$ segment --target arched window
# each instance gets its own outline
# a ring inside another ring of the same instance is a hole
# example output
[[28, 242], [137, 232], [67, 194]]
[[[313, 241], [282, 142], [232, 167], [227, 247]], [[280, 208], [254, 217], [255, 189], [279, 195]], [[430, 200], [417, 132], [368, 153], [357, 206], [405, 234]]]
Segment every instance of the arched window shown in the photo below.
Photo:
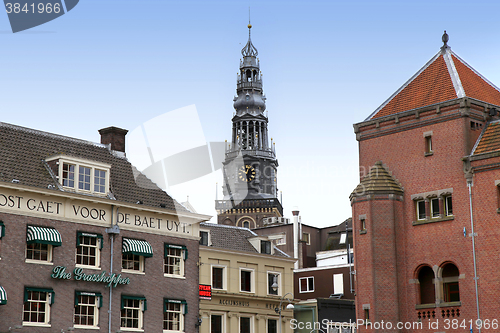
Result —
[[243, 227], [246, 228], [250, 228], [250, 226], [249, 221], [244, 221], [243, 223]]
[[435, 290], [434, 279], [435, 277], [432, 268], [428, 266], [423, 266], [420, 270], [418, 274], [418, 278], [420, 290], [420, 304], [426, 304], [435, 303]]
[[455, 265], [451, 263], [446, 263], [442, 268], [442, 276], [443, 296], [444, 302], [460, 302], [459, 285], [459, 270]]

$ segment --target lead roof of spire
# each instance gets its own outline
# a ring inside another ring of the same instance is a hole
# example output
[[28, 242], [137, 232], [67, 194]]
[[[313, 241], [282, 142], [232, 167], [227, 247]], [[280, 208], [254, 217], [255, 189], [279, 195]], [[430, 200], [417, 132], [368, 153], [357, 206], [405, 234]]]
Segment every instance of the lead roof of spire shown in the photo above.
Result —
[[252, 26], [249, 22], [248, 26], [249, 30], [249, 38], [247, 43], [243, 49], [242, 48], [241, 52], [244, 57], [248, 57], [248, 56], [252, 57], [256, 57], [258, 54], [258, 52], [255, 46], [252, 44], [251, 39], [251, 30]]
[[488, 103], [496, 105], [500, 105], [500, 89], [488, 80], [452, 51], [448, 44], [449, 38], [446, 30], [442, 37], [443, 45], [438, 53], [390, 97], [369, 116], [366, 120], [392, 115], [402, 112], [448, 101], [459, 98], [468, 97]]

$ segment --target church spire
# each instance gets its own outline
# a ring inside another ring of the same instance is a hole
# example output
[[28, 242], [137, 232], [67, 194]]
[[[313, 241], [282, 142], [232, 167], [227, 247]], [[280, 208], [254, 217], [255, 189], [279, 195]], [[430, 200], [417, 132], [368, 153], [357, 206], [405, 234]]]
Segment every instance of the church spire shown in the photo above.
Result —
[[252, 26], [249, 22], [248, 26], [249, 32], [249, 36], [248, 41], [244, 48], [241, 51], [243, 57], [256, 57], [258, 54], [258, 52], [256, 48], [252, 43], [251, 38], [251, 30]]

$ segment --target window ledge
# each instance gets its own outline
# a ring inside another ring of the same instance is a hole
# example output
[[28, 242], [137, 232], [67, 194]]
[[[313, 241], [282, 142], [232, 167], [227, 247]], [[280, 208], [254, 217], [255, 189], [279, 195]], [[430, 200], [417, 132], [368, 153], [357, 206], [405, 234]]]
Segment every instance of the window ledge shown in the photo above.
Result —
[[33, 264], [50, 265], [54, 265], [54, 263], [52, 262], [43, 261], [39, 260], [27, 259], [24, 261], [27, 263]]
[[439, 307], [454, 307], [461, 306], [461, 301], [456, 301], [458, 302], [444, 302], [439, 304]]
[[97, 270], [101, 270], [101, 267], [91, 266], [83, 265], [79, 264], [75, 264], [75, 267], [87, 269]]
[[181, 279], [186, 279], [186, 277], [185, 276], [170, 274], [164, 274], [164, 277], [174, 278]]
[[26, 326], [41, 327], [51, 327], [51, 324], [39, 323], [24, 322], [23, 321], [22, 326]]
[[140, 332], [144, 332], [144, 330], [142, 329], [132, 328], [128, 328], [120, 327], [120, 331], [131, 331]]
[[367, 232], [367, 230], [360, 230], [360, 232], [358, 233], [362, 234], [366, 234]]
[[433, 218], [426, 220], [420, 220], [414, 221], [413, 220], [412, 225], [419, 225], [433, 223], [438, 222], [442, 222], [454, 220], [454, 215], [450, 215], [452, 216], [448, 216], [440, 218]]
[[434, 303], [429, 303], [427, 304], [417, 304], [415, 307], [415, 309], [423, 309], [432, 308], [436, 308], [436, 304]]
[[73, 327], [77, 329], [87, 329], [98, 330], [101, 328], [98, 326], [94, 326], [78, 325], [74, 325]]
[[432, 156], [433, 155], [433, 151], [429, 152], [425, 152], [424, 155], [425, 157]]
[[120, 272], [125, 273], [136, 274], [141, 275], [145, 275], [145, 272], [143, 271], [130, 270], [126, 269], [122, 269], [122, 271]]

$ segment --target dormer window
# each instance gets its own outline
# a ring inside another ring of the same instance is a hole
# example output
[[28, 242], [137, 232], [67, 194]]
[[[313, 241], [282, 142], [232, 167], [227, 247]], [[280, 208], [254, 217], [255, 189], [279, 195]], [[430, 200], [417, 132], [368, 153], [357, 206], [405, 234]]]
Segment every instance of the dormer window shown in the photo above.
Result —
[[51, 168], [58, 179], [60, 184], [66, 189], [71, 189], [80, 192], [93, 194], [104, 195], [108, 192], [109, 186], [109, 172], [111, 165], [97, 162], [73, 158], [65, 156], [59, 155], [46, 160], [46, 161]]
[[261, 253], [266, 254], [271, 254], [271, 242], [269, 241], [261, 241]]

